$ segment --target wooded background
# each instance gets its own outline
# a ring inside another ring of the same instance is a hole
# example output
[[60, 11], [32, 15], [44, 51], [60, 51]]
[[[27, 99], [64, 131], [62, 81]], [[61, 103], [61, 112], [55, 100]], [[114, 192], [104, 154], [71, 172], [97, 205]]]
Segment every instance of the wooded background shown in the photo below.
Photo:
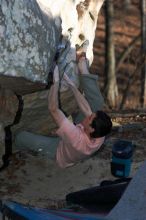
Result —
[[91, 72], [99, 74], [101, 89], [103, 93], [108, 107], [112, 109], [135, 109], [139, 108], [146, 109], [146, 0], [122, 0], [124, 1], [116, 0], [106, 0], [99, 15], [99, 17], [94, 45], [94, 61], [91, 67]]

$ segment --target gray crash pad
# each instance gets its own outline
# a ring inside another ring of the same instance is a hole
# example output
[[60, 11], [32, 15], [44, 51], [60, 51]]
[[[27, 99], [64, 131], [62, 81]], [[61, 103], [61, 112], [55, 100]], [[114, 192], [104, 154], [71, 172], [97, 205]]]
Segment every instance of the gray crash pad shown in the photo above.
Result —
[[146, 160], [139, 169], [133, 178], [128, 186], [119, 202], [117, 204], [108, 215], [106, 219], [115, 220], [146, 220]]

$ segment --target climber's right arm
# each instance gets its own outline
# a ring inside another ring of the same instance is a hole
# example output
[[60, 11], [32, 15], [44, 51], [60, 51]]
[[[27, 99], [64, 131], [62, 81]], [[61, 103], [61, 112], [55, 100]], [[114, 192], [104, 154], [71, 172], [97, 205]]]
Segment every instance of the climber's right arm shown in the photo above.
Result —
[[57, 125], [60, 127], [62, 123], [62, 122], [66, 117], [63, 112], [59, 109], [58, 99], [59, 85], [59, 73], [57, 65], [54, 70], [53, 79], [54, 82], [50, 89], [48, 97], [48, 108]]

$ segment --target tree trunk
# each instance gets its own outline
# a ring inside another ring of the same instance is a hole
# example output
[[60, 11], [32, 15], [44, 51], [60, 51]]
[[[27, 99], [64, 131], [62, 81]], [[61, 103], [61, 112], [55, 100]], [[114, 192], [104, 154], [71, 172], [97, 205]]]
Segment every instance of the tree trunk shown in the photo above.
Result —
[[[141, 39], [142, 45], [141, 49], [142, 51], [142, 56], [145, 56], [146, 52], [146, 0], [141, 0]], [[146, 62], [142, 68], [141, 75], [141, 95], [140, 99], [141, 107], [146, 107]]]
[[129, 8], [131, 4], [131, 0], [124, 0], [124, 8], [125, 10], [129, 9]]
[[106, 5], [106, 59], [105, 64], [106, 64], [105, 68], [106, 74], [105, 89], [105, 93], [107, 101], [110, 107], [116, 107], [117, 103], [118, 91], [117, 82], [115, 72], [115, 56], [114, 37], [114, 11], [113, 0], [107, 0]]

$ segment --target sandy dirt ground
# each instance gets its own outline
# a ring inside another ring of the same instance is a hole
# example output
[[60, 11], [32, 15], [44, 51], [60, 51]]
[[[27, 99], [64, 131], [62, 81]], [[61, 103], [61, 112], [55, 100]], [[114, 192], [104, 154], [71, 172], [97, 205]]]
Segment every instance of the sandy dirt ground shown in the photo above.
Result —
[[[114, 130], [111, 135], [107, 140], [104, 146], [94, 155], [90, 158], [80, 162], [72, 167], [64, 169], [59, 168], [54, 161], [43, 158], [39, 155], [32, 152], [18, 152], [13, 155], [10, 163], [8, 167], [0, 173], [0, 199], [9, 199], [20, 202], [24, 204], [28, 204], [46, 208], [56, 208], [64, 205], [65, 197], [68, 193], [98, 185], [101, 181], [106, 180], [112, 180], [116, 178], [111, 174], [110, 164], [112, 155], [112, 145], [115, 138], [122, 138], [134, 141], [134, 143], [136, 146], [134, 151], [132, 167], [131, 171], [130, 176], [133, 176], [136, 171], [141, 164], [146, 158], [146, 123], [142, 120], [141, 122], [137, 122], [130, 127], [125, 128], [125, 132], [120, 130], [125, 127], [120, 127]], [[122, 123], [119, 119], [114, 123]], [[123, 121], [123, 125], [128, 122]]]

